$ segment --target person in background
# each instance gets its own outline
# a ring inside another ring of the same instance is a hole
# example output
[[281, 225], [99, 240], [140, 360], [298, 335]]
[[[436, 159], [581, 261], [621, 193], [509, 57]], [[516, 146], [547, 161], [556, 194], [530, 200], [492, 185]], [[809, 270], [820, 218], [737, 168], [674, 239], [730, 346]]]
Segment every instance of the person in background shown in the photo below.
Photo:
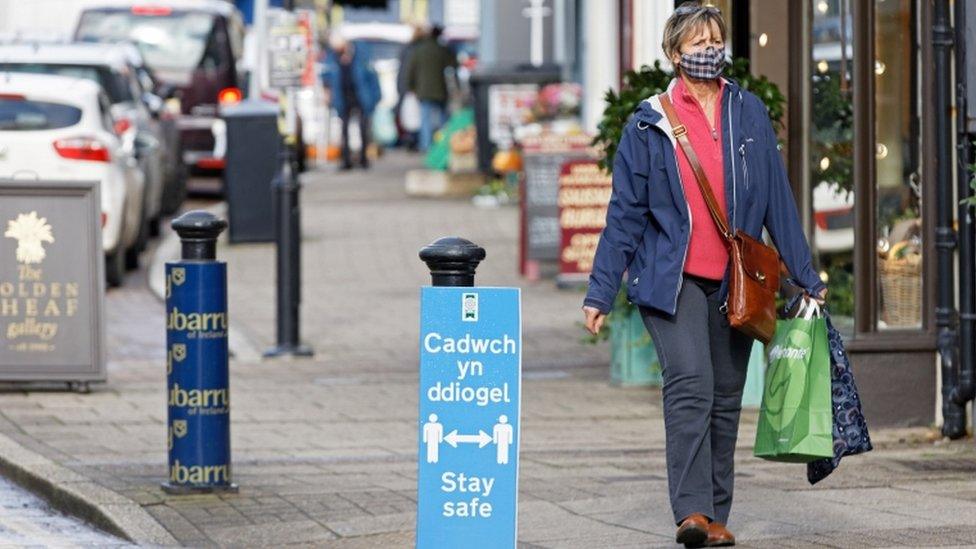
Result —
[[408, 85], [408, 66], [416, 48], [424, 39], [427, 35], [426, 29], [422, 24], [412, 23], [413, 35], [411, 40], [402, 50], [399, 56], [399, 64], [397, 78], [397, 90], [398, 98], [395, 110], [398, 127], [401, 131], [401, 144], [412, 151], [416, 151], [418, 147], [418, 133], [406, 128], [402, 128], [400, 123], [401, 111], [406, 94], [410, 92]]
[[370, 120], [373, 112], [380, 100], [381, 94], [378, 78], [372, 66], [366, 49], [348, 41], [334, 33], [330, 38], [330, 47], [331, 51], [327, 57], [323, 77], [324, 82], [331, 90], [332, 106], [337, 112], [341, 120], [342, 134], [342, 170], [349, 170], [353, 166], [349, 141], [349, 129], [350, 119], [356, 115], [361, 136], [360, 159], [360, 166], [365, 169], [369, 167], [367, 152], [370, 141]]
[[458, 65], [455, 54], [449, 49], [438, 41], [444, 29], [440, 26], [434, 26], [429, 35], [416, 46], [409, 60], [407, 70], [407, 88], [414, 93], [420, 101], [422, 121], [420, 132], [420, 149], [426, 151], [432, 143], [433, 135], [446, 121], [447, 102], [449, 98], [446, 72], [447, 68], [456, 69]]

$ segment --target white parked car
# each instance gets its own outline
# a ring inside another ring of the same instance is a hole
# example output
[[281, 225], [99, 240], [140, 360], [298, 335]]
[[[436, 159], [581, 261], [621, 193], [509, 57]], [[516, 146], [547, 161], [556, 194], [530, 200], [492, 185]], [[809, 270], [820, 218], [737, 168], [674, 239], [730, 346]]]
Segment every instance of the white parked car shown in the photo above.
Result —
[[136, 245], [140, 227], [144, 185], [144, 178], [134, 157], [124, 149], [114, 129], [110, 100], [99, 85], [87, 79], [58, 76], [0, 72], [0, 152], [0, 178], [58, 180], [96, 180], [100, 182], [101, 217], [107, 281], [111, 287], [120, 285], [125, 272], [125, 251]]
[[814, 240], [820, 253], [835, 253], [853, 250], [854, 244], [853, 214], [854, 198], [853, 193], [848, 193], [827, 182], [820, 182], [814, 187], [813, 192], [814, 226], [815, 230]]
[[167, 168], [161, 128], [144, 101], [145, 91], [140, 84], [134, 62], [138, 53], [131, 44], [99, 44], [77, 43], [56, 44], [44, 43], [36, 44], [20, 43], [0, 46], [0, 71], [45, 74], [86, 78], [99, 84], [110, 100], [112, 116], [115, 122], [115, 133], [120, 137], [123, 147], [136, 158], [145, 177], [146, 185], [142, 215], [144, 223], [140, 230], [138, 246], [126, 257], [127, 267], [137, 267], [138, 252], [145, 248], [151, 233], [155, 233], [162, 211], [162, 203], [170, 172]]

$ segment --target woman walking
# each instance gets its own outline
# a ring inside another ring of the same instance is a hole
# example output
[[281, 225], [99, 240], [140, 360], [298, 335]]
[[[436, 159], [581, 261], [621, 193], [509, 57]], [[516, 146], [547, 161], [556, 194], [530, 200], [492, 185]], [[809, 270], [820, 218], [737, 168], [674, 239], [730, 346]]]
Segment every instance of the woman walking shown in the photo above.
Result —
[[[796, 283], [821, 302], [827, 291], [814, 268], [767, 110], [759, 99], [722, 75], [725, 64], [726, 25], [718, 8], [688, 1], [677, 8], [665, 25], [662, 47], [677, 73], [665, 94], [644, 100], [623, 132], [614, 161], [612, 193], [583, 308], [587, 328], [596, 334], [610, 311], [625, 271], [628, 297], [639, 308], [662, 363], [666, 455], [670, 501], [677, 530], [676, 541], [687, 546], [735, 545], [735, 537], [726, 527], [731, 507], [734, 481], [733, 460], [744, 384], [753, 338], [730, 327], [727, 317], [729, 253], [723, 236], [716, 227], [695, 176], [697, 167], [703, 172], [720, 211], [725, 212], [732, 233], [738, 228], [759, 239], [765, 226]], [[694, 153], [691, 162], [675, 138], [684, 131]]]

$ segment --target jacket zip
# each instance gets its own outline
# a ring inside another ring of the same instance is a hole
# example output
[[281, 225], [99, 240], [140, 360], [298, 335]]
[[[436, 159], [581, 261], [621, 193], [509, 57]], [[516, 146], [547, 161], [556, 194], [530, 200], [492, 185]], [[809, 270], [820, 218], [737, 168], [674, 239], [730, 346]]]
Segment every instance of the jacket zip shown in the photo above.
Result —
[[[729, 138], [730, 162], [734, 162], [734, 135], [732, 129], [732, 97], [730, 96], [728, 111]], [[734, 235], [736, 226], [736, 218], [735, 218], [737, 202], [736, 191], [736, 175], [733, 164], [732, 176], [733, 180], [733, 202], [731, 226], [729, 228], [730, 232]]]

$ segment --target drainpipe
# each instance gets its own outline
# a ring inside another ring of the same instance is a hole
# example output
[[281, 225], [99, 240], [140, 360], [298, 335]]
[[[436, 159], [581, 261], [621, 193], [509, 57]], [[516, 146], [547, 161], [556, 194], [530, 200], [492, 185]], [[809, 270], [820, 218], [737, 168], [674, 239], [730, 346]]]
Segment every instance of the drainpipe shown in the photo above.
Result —
[[937, 256], [937, 300], [935, 318], [938, 331], [937, 344], [942, 366], [943, 434], [953, 439], [965, 436], [966, 432], [965, 408], [957, 404], [952, 397], [957, 384], [956, 366], [958, 353], [956, 327], [957, 312], [954, 307], [954, 262], [955, 236], [952, 225], [953, 197], [951, 175], [951, 165], [950, 90], [950, 60], [953, 43], [952, 29], [950, 25], [948, 0], [934, 0], [933, 5], [932, 39], [934, 62], [934, 93], [936, 169], [936, 227], [935, 244]]
[[974, 336], [976, 328], [976, 294], [974, 288], [976, 281], [974, 270], [974, 246], [976, 242], [973, 219], [973, 207], [962, 201], [971, 195], [970, 182], [972, 175], [970, 168], [970, 135], [968, 131], [967, 77], [966, 50], [966, 2], [956, 1], [954, 5], [955, 65], [956, 93], [956, 168], [957, 172], [956, 185], [959, 202], [957, 215], [959, 236], [960, 346], [958, 378], [952, 394], [953, 403], [962, 406], [976, 397], [976, 373], [974, 369]]

